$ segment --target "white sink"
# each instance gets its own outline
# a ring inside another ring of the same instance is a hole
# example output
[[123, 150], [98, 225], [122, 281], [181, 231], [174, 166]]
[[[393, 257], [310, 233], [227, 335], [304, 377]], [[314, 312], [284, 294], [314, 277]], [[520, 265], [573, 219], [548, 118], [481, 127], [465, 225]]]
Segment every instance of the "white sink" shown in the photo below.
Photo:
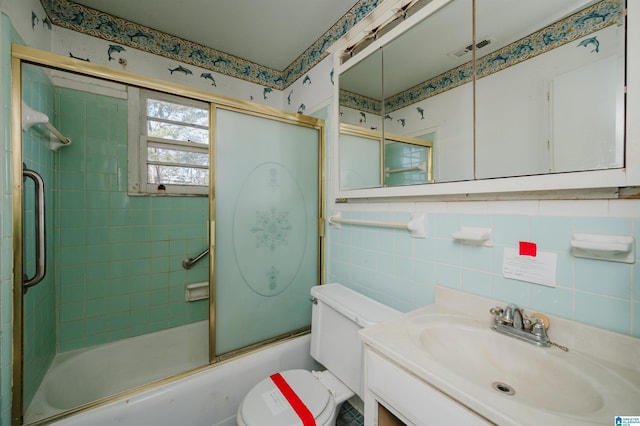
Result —
[[[592, 372], [599, 367], [584, 357], [563, 352], [556, 348], [542, 348], [498, 333], [490, 329], [488, 325], [461, 316], [447, 315], [425, 315], [414, 318], [407, 326], [415, 343], [430, 355], [434, 361], [462, 378], [477, 386], [492, 390], [520, 403], [555, 412], [581, 415], [600, 410], [603, 406], [603, 399], [598, 389], [607, 389], [595, 385]], [[619, 382], [619, 377], [614, 376], [607, 378], [613, 383]], [[600, 368], [599, 377], [606, 376], [607, 372]]]
[[[546, 349], [491, 330], [489, 309], [500, 303], [471, 295], [454, 293], [455, 298], [465, 298], [462, 306], [436, 303], [360, 331], [364, 343], [413, 375], [492, 423], [504, 425], [583, 425], [610, 424], [615, 415], [636, 415], [640, 404], [640, 340], [557, 317], [551, 317], [550, 339], [569, 348], [568, 353], [555, 346]], [[452, 297], [447, 292], [445, 301], [451, 302]]]

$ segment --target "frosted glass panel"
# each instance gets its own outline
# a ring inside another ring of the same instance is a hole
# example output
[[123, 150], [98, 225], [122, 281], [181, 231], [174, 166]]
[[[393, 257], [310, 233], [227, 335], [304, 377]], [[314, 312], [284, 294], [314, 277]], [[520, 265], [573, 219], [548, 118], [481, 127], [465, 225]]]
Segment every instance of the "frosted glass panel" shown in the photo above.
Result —
[[216, 294], [216, 355], [247, 346], [309, 325], [311, 316], [310, 287], [319, 284], [318, 251], [318, 170], [319, 130], [221, 109], [216, 111], [216, 181], [215, 186], [216, 236], [215, 268]]

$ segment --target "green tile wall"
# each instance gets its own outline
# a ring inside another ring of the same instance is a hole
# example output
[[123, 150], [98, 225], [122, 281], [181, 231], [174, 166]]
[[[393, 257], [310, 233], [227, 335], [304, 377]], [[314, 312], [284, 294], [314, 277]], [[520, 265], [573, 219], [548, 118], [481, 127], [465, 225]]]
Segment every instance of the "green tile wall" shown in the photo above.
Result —
[[[396, 169], [410, 168], [418, 166], [423, 162], [426, 166], [428, 150], [424, 147], [396, 142], [387, 143], [385, 145], [384, 161], [385, 159], [385, 169], [398, 170]], [[403, 172], [385, 173], [385, 185], [392, 186], [418, 184], [427, 182], [428, 177], [427, 173], [419, 170], [412, 170]]]
[[[507, 302], [513, 302], [521, 306], [629, 335], [640, 337], [640, 254], [636, 249], [636, 262], [633, 264], [578, 258], [571, 255], [569, 243], [574, 232], [634, 235], [637, 243], [640, 237], [640, 203], [636, 200], [618, 201], [617, 210], [623, 212], [622, 217], [557, 216], [502, 214], [489, 214], [427, 213], [428, 235], [426, 239], [411, 238], [406, 231], [367, 227], [343, 226], [339, 229], [328, 227], [328, 242], [327, 281], [343, 283], [404, 312], [433, 302], [435, 285], [441, 285]], [[557, 287], [553, 288], [502, 277], [502, 255], [505, 247], [516, 247], [521, 240], [537, 242], [538, 250], [557, 254]], [[461, 226], [493, 227], [494, 247], [483, 247], [462, 245], [452, 239], [451, 234], [459, 230]], [[407, 221], [410, 215], [403, 213], [372, 211], [344, 211], [342, 217], [368, 220]], [[580, 212], [582, 202], [573, 200], [575, 212]]]
[[72, 140], [72, 145], [61, 149], [58, 159], [58, 179], [56, 231], [57, 256], [56, 260], [57, 298], [59, 307], [58, 330], [59, 351], [71, 350], [206, 319], [208, 315], [207, 301], [184, 302], [184, 284], [208, 280], [208, 261], [204, 261], [188, 271], [181, 267], [182, 258], [195, 255], [207, 247], [207, 197], [148, 197], [127, 195], [127, 101], [58, 87], [56, 108], [60, 113], [61, 131]]
[[[46, 250], [47, 254], [46, 265], [47, 273], [41, 282], [28, 290], [24, 297], [23, 325], [24, 399], [25, 406], [29, 404], [50, 364], [55, 354], [56, 342], [56, 329], [54, 271], [54, 260], [55, 256], [53, 232], [53, 220], [56, 208], [55, 187], [54, 152], [48, 149], [49, 143], [49, 133], [40, 125], [35, 125], [23, 133], [23, 161], [29, 169], [37, 171], [43, 178], [45, 185], [45, 210]], [[48, 78], [42, 70], [30, 65], [23, 65], [23, 99], [32, 109], [45, 113], [54, 123], [54, 89]], [[31, 278], [35, 273], [35, 218], [34, 201], [35, 191], [31, 180], [26, 180], [24, 186], [24, 272]]]

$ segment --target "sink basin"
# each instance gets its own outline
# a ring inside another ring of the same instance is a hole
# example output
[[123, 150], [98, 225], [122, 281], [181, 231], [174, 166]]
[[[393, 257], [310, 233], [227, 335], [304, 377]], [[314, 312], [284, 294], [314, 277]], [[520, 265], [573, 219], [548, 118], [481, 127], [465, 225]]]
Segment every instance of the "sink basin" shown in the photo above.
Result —
[[[385, 322], [368, 327], [359, 332], [366, 347], [446, 396], [463, 408], [493, 424], [520, 426], [529, 425], [577, 426], [610, 424], [614, 416], [636, 411], [640, 400], [640, 340], [559, 317], [551, 317], [550, 339], [570, 348], [568, 353], [555, 346], [542, 347], [493, 331], [490, 327], [491, 316], [488, 311], [501, 302], [438, 286], [434, 303]], [[450, 412], [436, 404], [428, 407], [436, 415], [444, 415]], [[384, 377], [392, 384], [392, 377]]]
[[[465, 317], [452, 315], [427, 315], [414, 318], [407, 326], [414, 343], [442, 368], [456, 375], [462, 380], [486, 390], [503, 394], [505, 398], [543, 410], [572, 415], [583, 415], [602, 409], [604, 403], [597, 380], [607, 373], [584, 356], [570, 352], [563, 352], [557, 348], [541, 348], [498, 333], [490, 329], [488, 325]], [[613, 384], [619, 382], [618, 376], [609, 378]], [[594, 376], [594, 369], [600, 371]]]

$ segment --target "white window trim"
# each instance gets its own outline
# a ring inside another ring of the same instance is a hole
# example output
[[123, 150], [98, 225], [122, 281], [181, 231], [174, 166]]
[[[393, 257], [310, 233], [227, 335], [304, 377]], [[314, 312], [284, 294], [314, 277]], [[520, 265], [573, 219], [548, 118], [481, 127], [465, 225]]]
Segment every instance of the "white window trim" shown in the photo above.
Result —
[[[205, 109], [209, 109], [209, 105], [206, 103], [158, 92], [141, 89], [134, 87], [128, 87], [128, 120], [129, 124], [128, 137], [128, 195], [171, 195], [194, 196], [208, 196], [209, 186], [166, 184], [164, 191], [158, 190], [158, 184], [147, 184], [147, 142], [149, 141], [187, 148], [192, 145], [187, 142], [167, 140], [159, 138], [150, 137], [146, 135], [146, 110], [143, 105], [147, 97], [174, 102]], [[193, 143], [193, 148], [201, 148], [201, 145]]]

